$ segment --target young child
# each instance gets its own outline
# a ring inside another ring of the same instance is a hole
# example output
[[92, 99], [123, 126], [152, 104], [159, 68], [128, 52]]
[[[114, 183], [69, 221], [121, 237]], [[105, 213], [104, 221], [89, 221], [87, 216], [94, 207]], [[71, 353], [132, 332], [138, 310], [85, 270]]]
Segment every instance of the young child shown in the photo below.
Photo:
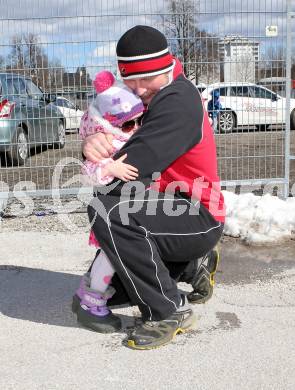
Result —
[[[113, 155], [120, 150], [138, 128], [138, 120], [142, 116], [144, 109], [141, 99], [122, 83], [116, 81], [112, 73], [105, 71], [98, 73], [93, 83], [97, 93], [96, 99], [89, 107], [81, 119], [80, 134], [82, 139], [92, 134], [100, 132], [113, 134]], [[113, 295], [114, 291], [109, 285], [114, 272], [112, 265], [103, 250], [99, 250], [90, 273], [83, 276], [73, 306], [73, 311], [77, 313], [77, 318], [79, 322], [93, 329], [106, 332], [120, 329], [121, 325], [117, 317], [113, 316], [106, 304], [107, 300]], [[136, 168], [123, 162], [128, 155], [124, 155], [117, 160], [106, 158], [97, 163], [85, 160], [82, 171], [90, 184], [95, 186], [109, 184], [115, 177], [124, 181], [135, 180], [138, 176]], [[89, 244], [99, 248], [99, 244], [91, 230], [89, 240]], [[113, 323], [109, 320], [113, 318]]]

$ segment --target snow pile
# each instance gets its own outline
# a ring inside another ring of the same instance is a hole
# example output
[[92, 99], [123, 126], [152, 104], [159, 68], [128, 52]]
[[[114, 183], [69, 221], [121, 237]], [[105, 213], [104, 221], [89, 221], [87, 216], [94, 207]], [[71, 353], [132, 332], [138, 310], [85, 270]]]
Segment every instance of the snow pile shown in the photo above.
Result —
[[226, 219], [224, 233], [230, 236], [239, 237], [247, 242], [252, 243], [270, 242], [277, 241], [290, 237], [295, 233], [295, 198], [289, 198], [285, 201], [269, 194], [261, 196], [256, 196], [251, 193], [237, 195], [228, 191], [223, 191], [225, 202], [227, 208], [226, 213]]

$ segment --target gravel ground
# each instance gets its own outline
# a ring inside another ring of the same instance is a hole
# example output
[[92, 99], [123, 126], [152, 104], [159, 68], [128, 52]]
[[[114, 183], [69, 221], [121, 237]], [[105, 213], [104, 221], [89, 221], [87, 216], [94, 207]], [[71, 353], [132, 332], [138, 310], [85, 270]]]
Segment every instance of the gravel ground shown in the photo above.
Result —
[[[219, 174], [222, 180], [240, 180], [272, 178], [284, 177], [284, 133], [278, 128], [270, 131], [262, 132], [246, 129], [230, 134], [216, 136], [217, 151], [219, 162]], [[56, 150], [48, 149], [41, 152], [40, 148], [33, 154], [24, 167], [16, 168], [6, 168], [6, 163], [2, 160], [2, 165], [0, 165], [0, 180], [8, 184], [11, 190], [20, 181], [29, 181], [33, 182], [37, 189], [43, 190], [52, 188], [52, 176], [56, 166], [60, 161], [66, 158], [68, 159], [60, 177], [60, 181], [59, 186], [64, 185], [68, 187], [74, 184], [67, 182], [80, 172], [77, 162], [81, 159], [81, 143], [77, 133], [72, 133], [67, 135], [66, 140], [66, 147], [61, 150]], [[291, 162], [290, 179], [291, 184], [295, 183], [295, 161]], [[295, 132], [291, 132], [291, 153], [295, 154]]]
[[[88, 217], [86, 212], [81, 211], [81, 213], [68, 214], [60, 215], [32, 215], [25, 217], [11, 217], [3, 218], [0, 225], [1, 229], [1, 232], [27, 231], [38, 232], [42, 231], [45, 232], [61, 232], [84, 233], [89, 230], [89, 224]], [[71, 229], [68, 228], [69, 224], [66, 224], [69, 220]]]
[[[284, 136], [280, 129], [271, 131], [261, 132], [246, 130], [225, 135], [218, 135], [216, 139], [219, 162], [219, 172], [222, 180], [231, 180], [261, 178], [284, 177], [284, 160], [283, 156], [284, 144]], [[56, 150], [48, 149], [42, 152], [38, 150], [29, 160], [25, 166], [20, 168], [6, 168], [2, 160], [2, 167], [0, 164], [0, 191], [19, 190], [17, 183], [27, 181], [26, 190], [47, 190], [52, 188], [52, 176], [54, 172], [58, 188], [80, 187], [80, 169], [77, 163], [80, 158], [81, 144], [77, 134], [72, 133], [67, 135], [66, 147], [62, 150]], [[90, 195], [76, 205], [77, 199], [71, 196], [63, 197], [62, 206], [53, 205], [52, 197], [33, 198], [33, 206], [28, 201], [25, 207], [20, 201], [15, 198], [8, 202], [8, 207], [5, 208], [5, 215], [10, 216], [16, 215], [21, 216], [27, 216], [34, 213], [41, 212], [49, 213], [53, 210], [65, 213], [69, 211], [85, 211]], [[295, 159], [290, 164], [290, 190], [294, 196], [295, 190]], [[255, 188], [247, 186], [241, 190], [246, 191], [253, 191], [258, 194], [263, 194], [264, 187]], [[291, 132], [291, 151], [295, 155], [295, 132]], [[61, 161], [65, 163], [60, 175], [56, 173], [56, 164]], [[268, 191], [276, 195], [281, 190], [267, 185]], [[235, 191], [240, 191], [240, 187], [236, 187]], [[70, 230], [76, 229], [73, 225]], [[0, 200], [0, 213], [1, 211], [1, 198]], [[227, 188], [233, 190], [232, 186]]]

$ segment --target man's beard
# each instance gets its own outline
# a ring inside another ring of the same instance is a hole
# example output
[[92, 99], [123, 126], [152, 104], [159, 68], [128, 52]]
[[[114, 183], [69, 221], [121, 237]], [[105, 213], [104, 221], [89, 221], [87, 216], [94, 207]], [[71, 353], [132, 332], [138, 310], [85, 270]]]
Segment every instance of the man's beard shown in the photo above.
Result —
[[152, 91], [154, 92], [149, 92], [149, 93], [142, 96], [141, 97], [142, 100], [145, 105], [149, 104], [152, 99], [156, 93], [156, 91]]

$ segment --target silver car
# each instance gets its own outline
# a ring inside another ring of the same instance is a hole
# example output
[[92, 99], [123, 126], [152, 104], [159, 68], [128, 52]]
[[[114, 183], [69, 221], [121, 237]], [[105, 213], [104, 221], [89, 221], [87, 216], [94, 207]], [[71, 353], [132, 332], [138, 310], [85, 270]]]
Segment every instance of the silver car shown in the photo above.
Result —
[[46, 145], [50, 144], [58, 148], [63, 148], [65, 145], [65, 119], [60, 111], [55, 105], [51, 104], [51, 100], [48, 95], [44, 94], [30, 78], [12, 73], [0, 73], [0, 152], [5, 153], [10, 164], [13, 165], [23, 165], [29, 156], [31, 148], [44, 144]]

